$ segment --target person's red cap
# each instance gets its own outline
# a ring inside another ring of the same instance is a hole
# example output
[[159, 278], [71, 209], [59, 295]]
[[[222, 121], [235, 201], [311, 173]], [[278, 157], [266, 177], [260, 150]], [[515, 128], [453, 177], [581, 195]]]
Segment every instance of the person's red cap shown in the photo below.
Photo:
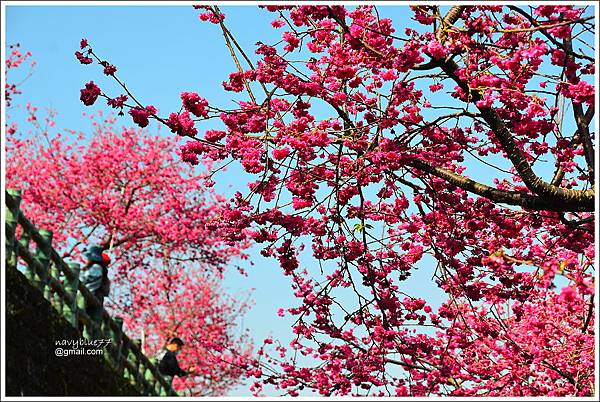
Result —
[[102, 253], [102, 259], [105, 265], [107, 265], [111, 263], [111, 260], [107, 253]]

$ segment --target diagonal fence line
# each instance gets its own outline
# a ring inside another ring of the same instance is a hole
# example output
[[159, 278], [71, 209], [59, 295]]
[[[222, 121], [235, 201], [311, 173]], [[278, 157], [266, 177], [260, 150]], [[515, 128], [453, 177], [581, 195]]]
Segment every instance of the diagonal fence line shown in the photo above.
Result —
[[[76, 329], [83, 327], [82, 336], [87, 339], [110, 339], [111, 343], [104, 354], [106, 362], [132, 384], [142, 395], [155, 396], [174, 396], [178, 395], [167, 381], [159, 372], [156, 364], [142, 353], [139, 342], [131, 339], [122, 331], [123, 319], [119, 317], [111, 317], [98, 300], [79, 280], [80, 263], [66, 263], [52, 246], [52, 231], [37, 229], [20, 210], [21, 191], [8, 188], [5, 193], [6, 215], [5, 259], [7, 268], [16, 268], [19, 260], [25, 263], [25, 276], [32, 285], [38, 288], [55, 309]], [[86, 313], [86, 308], [91, 306], [102, 312], [92, 317]], [[32, 240], [35, 245], [35, 252], [29, 250]], [[17, 239], [17, 229], [20, 227], [21, 231]]]

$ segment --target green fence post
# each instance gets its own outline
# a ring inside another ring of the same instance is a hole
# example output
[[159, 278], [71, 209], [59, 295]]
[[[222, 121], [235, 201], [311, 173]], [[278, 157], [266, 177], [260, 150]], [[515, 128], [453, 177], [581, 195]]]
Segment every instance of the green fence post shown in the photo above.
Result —
[[146, 370], [144, 362], [140, 359], [139, 372], [139, 385], [142, 395], [147, 396], [148, 396], [148, 388], [147, 383], [145, 380], [145, 372]]
[[[63, 313], [63, 307], [66, 302], [62, 298], [59, 292], [55, 290], [51, 293], [53, 293], [52, 303], [55, 309], [61, 314]], [[55, 279], [59, 284], [60, 282], [63, 288], [66, 286], [61, 281], [61, 277], [59, 268], [58, 268], [57, 264], [52, 261], [50, 263], [50, 277]]]
[[158, 373], [159, 377], [155, 377], [155, 391], [158, 396], [163, 396], [166, 395], [166, 393], [163, 395], [164, 389], [160, 380], [162, 377], [158, 371], [158, 363], [159, 363], [156, 358], [157, 357], [148, 357], [149, 362], [156, 368]]
[[72, 297], [72, 304], [66, 303], [64, 308], [63, 313], [65, 317], [75, 328], [79, 328], [79, 323], [77, 311], [77, 297], [79, 293], [79, 264], [75, 262], [71, 262], [67, 264], [73, 275], [74, 276], [70, 279], [65, 275], [66, 282], [65, 287], [65, 292]]
[[14, 202], [14, 206], [12, 208], [8, 207], [6, 209], [6, 219], [5, 226], [6, 230], [5, 249], [5, 259], [7, 267], [16, 267], [17, 263], [17, 257], [15, 248], [16, 234], [16, 229], [18, 221], [19, 212], [19, 207], [21, 200], [21, 194], [20, 190], [10, 189], [6, 189], [6, 196], [11, 196]]
[[127, 346], [124, 342], [123, 344], [123, 340], [121, 337], [121, 349], [120, 351], [122, 359], [121, 361], [121, 365], [123, 368], [123, 377], [127, 380], [129, 380], [129, 370], [125, 364], [125, 362], [127, 359]]
[[147, 396], [149, 392], [146, 381], [145, 382], [146, 369], [145, 360], [142, 359], [142, 355], [141, 350], [142, 340], [139, 338], [137, 338], [132, 341], [137, 347], [136, 358], [138, 362], [138, 369], [137, 373], [138, 377], [138, 385], [143, 394]]
[[139, 388], [139, 366], [140, 362], [138, 358], [133, 351], [133, 347], [129, 347], [128, 349], [128, 353], [127, 360], [132, 364], [133, 368], [133, 370], [130, 374], [130, 378], [129, 379], [131, 384], [137, 388]]
[[131, 372], [127, 365], [125, 363], [128, 359], [129, 348], [127, 344], [121, 342], [121, 350], [120, 350], [122, 358], [123, 373], [123, 377], [130, 382], [131, 378]]
[[91, 311], [91, 319], [94, 325], [91, 332], [93, 339], [99, 339], [103, 338], [104, 329], [105, 329], [104, 323], [103, 312], [103, 307], [98, 308], [96, 305]]
[[63, 310], [64, 317], [71, 323], [71, 325], [78, 329], [78, 302], [79, 290], [78, 292], [79, 281], [80, 263], [67, 263], [68, 267], [73, 275], [70, 280], [66, 274], [65, 276], [66, 280], [65, 289], [66, 293], [72, 297], [72, 304], [66, 303]]
[[[29, 250], [29, 245], [31, 237], [30, 233], [25, 231], [22, 231], [18, 244], [19, 248], [21, 248], [25, 250]], [[25, 275], [27, 279], [31, 282], [33, 282], [34, 277], [34, 273], [33, 268], [31, 265], [27, 264], [25, 266]]]
[[52, 232], [48, 230], [40, 229], [39, 233], [43, 240], [42, 244], [37, 244], [35, 256], [35, 259], [38, 263], [41, 271], [36, 273], [36, 282], [46, 299], [50, 301], [50, 288], [48, 279], [49, 275], [48, 269], [49, 267], [52, 238]]
[[122, 368], [122, 354], [121, 356], [122, 348], [122, 329], [124, 321], [122, 317], [114, 317], [114, 321], [118, 327], [117, 331], [111, 328], [110, 334], [111, 332], [111, 337], [113, 348], [112, 352], [116, 365], [119, 370]]
[[[87, 339], [93, 339], [93, 323], [91, 317], [88, 316], [89, 322], [86, 324], [82, 324], [82, 336]], [[78, 293], [77, 298], [77, 310], [82, 312], [87, 313], [88, 302], [85, 298], [82, 293]]]
[[144, 366], [144, 377], [148, 384], [148, 386], [146, 389], [146, 394], [152, 395], [155, 392], [154, 387], [154, 376], [150, 367], [146, 366]]

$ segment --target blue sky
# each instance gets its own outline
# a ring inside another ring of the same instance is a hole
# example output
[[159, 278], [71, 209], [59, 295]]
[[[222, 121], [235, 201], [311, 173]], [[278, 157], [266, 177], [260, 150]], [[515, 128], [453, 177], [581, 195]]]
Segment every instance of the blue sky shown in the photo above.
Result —
[[[155, 105], [163, 113], [180, 109], [179, 92], [194, 91], [211, 100], [219, 100], [219, 104], [227, 104], [233, 95], [222, 90], [221, 82], [235, 69], [218, 27], [198, 20], [199, 11], [189, 6], [50, 6], [7, 6], [6, 11], [6, 44], [20, 43], [23, 50], [30, 50], [38, 63], [33, 74], [22, 87], [23, 98], [42, 110], [50, 106], [58, 111], [57, 130], [65, 128], [91, 132], [91, 122], [81, 114], [108, 109], [103, 101], [91, 107], [84, 107], [79, 99], [79, 91], [87, 81], [93, 80], [108, 93], [116, 94], [121, 93], [114, 83], [102, 74], [97, 65], [83, 66], [73, 57], [81, 38], [87, 38], [97, 54], [118, 67], [118, 74], [142, 103]], [[249, 328], [257, 344], [270, 334], [277, 338], [290, 340], [290, 319], [277, 317], [277, 308], [294, 306], [296, 302], [291, 292], [288, 278], [284, 277], [275, 261], [266, 259], [253, 250], [250, 255], [254, 266], [241, 262], [250, 275], [242, 277], [233, 270], [226, 278], [225, 285], [232, 293], [253, 290], [254, 307], [243, 320], [243, 328]], [[252, 50], [258, 40], [268, 43], [276, 42], [279, 32], [271, 28], [272, 14], [254, 7], [223, 7], [229, 25], [243, 48]], [[439, 292], [430, 279], [435, 269], [435, 262], [430, 258], [425, 258], [412, 278], [402, 285], [410, 289], [411, 295], [428, 298], [435, 306], [442, 300]], [[219, 176], [217, 189], [228, 196], [245, 188], [248, 178], [235, 166]], [[405, 27], [409, 23], [407, 7], [382, 8], [384, 14], [394, 14], [396, 26]], [[9, 111], [17, 122], [24, 118], [24, 110], [16, 108]], [[475, 171], [475, 178], [489, 176], [490, 171], [484, 167]], [[131, 120], [127, 116], [117, 121], [117, 125], [131, 125]], [[231, 395], [248, 395], [245, 387], [239, 387]], [[159, 130], [155, 122], [150, 122], [149, 131]], [[300, 262], [309, 265], [311, 259], [307, 257]], [[162, 127], [160, 131], [166, 135], [171, 135]], [[200, 130], [213, 128], [206, 124]]]

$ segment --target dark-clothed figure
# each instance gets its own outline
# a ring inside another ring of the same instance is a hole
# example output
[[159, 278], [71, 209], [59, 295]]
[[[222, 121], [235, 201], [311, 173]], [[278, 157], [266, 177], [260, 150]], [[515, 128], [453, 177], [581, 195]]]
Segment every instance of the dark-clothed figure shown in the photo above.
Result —
[[158, 362], [159, 362], [158, 367], [159, 372], [164, 376], [167, 381], [171, 384], [174, 376], [182, 377], [188, 375], [188, 372], [182, 369], [179, 365], [177, 357], [182, 348], [184, 343], [180, 338], [175, 337], [170, 340], [166, 346], [157, 353], [156, 357]]

